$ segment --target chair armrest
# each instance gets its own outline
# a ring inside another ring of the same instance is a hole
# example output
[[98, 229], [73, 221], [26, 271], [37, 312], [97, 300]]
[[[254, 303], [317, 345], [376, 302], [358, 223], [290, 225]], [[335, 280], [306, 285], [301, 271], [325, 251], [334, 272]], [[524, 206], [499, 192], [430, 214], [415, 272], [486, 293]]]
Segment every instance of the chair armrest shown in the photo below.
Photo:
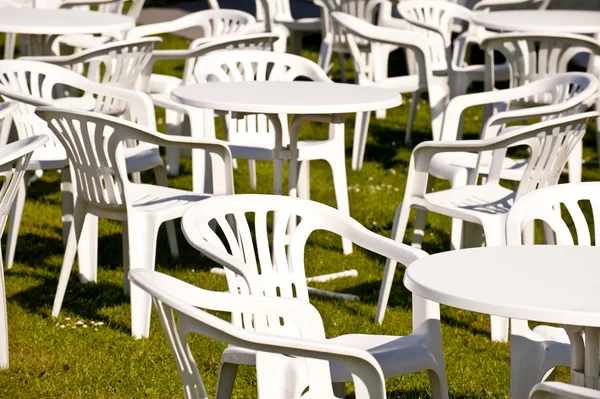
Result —
[[530, 396], [531, 399], [563, 399], [567, 398], [576, 399], [600, 399], [600, 391], [588, 388], [581, 387], [569, 384], [557, 382], [544, 382], [536, 385], [532, 390]]
[[66, 0], [58, 7], [61, 9], [69, 9], [78, 6], [90, 6], [101, 5], [106, 4], [117, 3], [122, 0], [76, 0], [72, 1]]

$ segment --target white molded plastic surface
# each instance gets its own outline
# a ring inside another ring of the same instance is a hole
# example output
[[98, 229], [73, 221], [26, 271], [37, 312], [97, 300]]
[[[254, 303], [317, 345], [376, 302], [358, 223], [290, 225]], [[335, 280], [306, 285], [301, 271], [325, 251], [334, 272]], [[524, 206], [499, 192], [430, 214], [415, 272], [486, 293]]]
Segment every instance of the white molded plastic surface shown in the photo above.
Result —
[[541, 383], [535, 386], [531, 392], [530, 399], [600, 399], [600, 391], [593, 389], [585, 388], [560, 382], [544, 382], [546, 383]]
[[572, 33], [587, 34], [600, 33], [600, 11], [582, 10], [512, 10], [508, 11], [482, 12], [476, 12], [473, 17], [473, 22], [488, 29], [503, 31], [540, 32], [567, 33]]
[[[404, 264], [409, 264], [426, 254], [422, 251], [393, 241], [371, 232], [350, 217], [326, 205], [301, 199], [269, 195], [235, 195], [209, 199], [189, 209], [182, 218], [182, 228], [187, 240], [191, 245], [226, 269], [229, 289], [232, 294], [294, 298], [307, 302], [308, 296], [304, 264], [304, 248], [309, 237], [315, 230], [325, 230], [341, 236], [372, 252], [395, 259]], [[435, 304], [413, 296], [413, 333], [405, 337], [397, 337], [355, 334], [340, 336], [330, 341], [370, 351], [381, 366], [386, 377], [391, 377], [428, 369], [434, 398], [448, 398], [439, 326], [439, 307]], [[219, 384], [230, 393], [235, 374], [231, 369], [231, 364], [254, 364], [254, 354], [229, 346], [222, 359], [222, 370]], [[253, 328], [252, 319], [248, 312], [233, 311], [232, 321], [235, 325], [249, 329]], [[332, 365], [333, 382], [338, 383], [351, 381], [351, 376], [336, 365]], [[281, 334], [295, 333], [287, 321], [286, 314]], [[300, 221], [292, 231], [287, 230], [289, 221], [296, 218]], [[223, 231], [221, 236], [214, 232]], [[253, 225], [248, 221], [253, 218]]]
[[[166, 173], [163, 168], [161, 174], [156, 174], [157, 180], [163, 186], [133, 183], [128, 180], [123, 141], [132, 140], [163, 146], [179, 146], [187, 148], [201, 148], [216, 156], [213, 171], [217, 175], [215, 193], [233, 194], [233, 177], [231, 165], [231, 154], [227, 146], [220, 141], [172, 137], [145, 128], [140, 125], [97, 113], [63, 110], [50, 107], [39, 107], [35, 113], [48, 123], [50, 129], [65, 148], [76, 184], [77, 194], [73, 219], [70, 229], [53, 310], [53, 316], [58, 316], [76, 254], [82, 259], [91, 255], [77, 246], [91, 215], [120, 221], [124, 224], [123, 240], [125, 279], [125, 291], [129, 293], [127, 276], [130, 267], [153, 270], [155, 265], [156, 243], [158, 230], [162, 223], [179, 218], [190, 205], [208, 197], [204, 194], [168, 188], [166, 182]], [[136, 287], [131, 287], [132, 335], [136, 337], [148, 337], [150, 325], [150, 296]], [[177, 246], [172, 233], [169, 242], [173, 256], [177, 256]], [[173, 234], [175, 227], [172, 223], [166, 226]]]

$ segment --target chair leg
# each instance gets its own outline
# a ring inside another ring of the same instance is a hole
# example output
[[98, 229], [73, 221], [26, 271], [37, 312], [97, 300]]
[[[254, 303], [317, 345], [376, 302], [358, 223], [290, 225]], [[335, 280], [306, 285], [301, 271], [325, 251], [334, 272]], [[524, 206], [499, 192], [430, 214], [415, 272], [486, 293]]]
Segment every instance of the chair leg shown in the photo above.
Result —
[[298, 197], [303, 199], [310, 200], [310, 161], [306, 160], [299, 163], [299, 168], [297, 188], [298, 188]]
[[[177, 238], [174, 220], [170, 220], [165, 222], [166, 226], [169, 245], [171, 254], [174, 258], [178, 258], [179, 254], [178, 247]], [[167, 172], [162, 165], [155, 168], [154, 169], [155, 178], [158, 185], [165, 187], [168, 187]]]
[[227, 399], [231, 398], [238, 369], [238, 364], [230, 363], [222, 363], [220, 369], [218, 379], [216, 392], [215, 399]]
[[58, 318], [62, 304], [75, 258], [78, 248], [77, 244], [85, 221], [86, 215], [85, 205], [80, 202], [75, 205], [73, 224], [72, 223], [70, 228], [62, 266], [55, 298], [53, 306], [52, 316]]
[[[509, 318], [492, 315], [491, 317], [491, 339], [495, 342], [508, 342], [509, 328]], [[490, 247], [495, 246], [501, 246], [505, 245], [504, 230], [504, 220], [492, 225], [491, 223], [485, 226], [485, 234], [486, 246]]]
[[5, 42], [4, 55], [4, 59], [6, 60], [13, 59], [15, 54], [16, 40], [16, 34], [12, 33], [6, 33]]
[[248, 169], [250, 182], [250, 186], [253, 191], [256, 191], [257, 187], [256, 163], [256, 161], [251, 159], [250, 159], [248, 161]]
[[[152, 220], [136, 215], [129, 213], [127, 223], [127, 233], [129, 265], [130, 269], [136, 268], [140, 268], [148, 270], [154, 270], [155, 266], [156, 246], [158, 227]], [[132, 324], [132, 335], [136, 338], [144, 338], [149, 336], [151, 309], [151, 295], [135, 285], [130, 285], [131, 316]]]
[[72, 181], [71, 171], [69, 167], [61, 169], [61, 187], [60, 185], [61, 193], [62, 217], [62, 225], [63, 245], [66, 245], [70, 228], [73, 221], [73, 216], [76, 193], [74, 185]]
[[[350, 216], [347, 183], [347, 177], [345, 161], [345, 150], [341, 142], [339, 147], [335, 149], [336, 153], [327, 160], [332, 170], [334, 188], [336, 199], [337, 209], [344, 215]], [[346, 255], [352, 253], [352, 242], [346, 238], [342, 238], [343, 253]], [[334, 123], [330, 128], [335, 129], [344, 130], [344, 123]], [[336, 134], [335, 137], [343, 137], [343, 134]]]
[[97, 282], [97, 269], [98, 247], [98, 217], [94, 215], [88, 214], [86, 217], [79, 236], [78, 237], [78, 253], [79, 281], [83, 284]]
[[580, 183], [582, 178], [582, 160], [583, 143], [580, 139], [573, 149], [568, 159], [568, 169], [569, 183]]
[[[165, 112], [166, 134], [177, 136], [182, 135], [182, 122], [183, 116], [178, 112], [172, 110], [166, 109]], [[166, 149], [167, 173], [171, 176], [178, 176], [180, 167], [181, 149], [177, 147], [168, 146]]]
[[352, 162], [352, 170], [360, 170], [363, 164], [367, 138], [368, 133], [368, 129], [370, 118], [370, 112], [364, 112], [362, 113], [357, 113], [356, 115], [354, 133], [353, 141]]
[[133, 172], [135, 173], [131, 173], [131, 180], [133, 183], [140, 184], [142, 183], [141, 177], [141, 173], [139, 172]]
[[9, 350], [8, 343], [8, 333], [6, 301], [6, 293], [5, 288], [4, 273], [3, 268], [0, 268], [0, 369], [5, 369], [9, 367], [9, 358], [8, 354]]
[[[382, 323], [388, 303], [396, 267], [397, 261], [388, 258], [386, 261], [379, 296], [375, 321], [380, 324]], [[405, 201], [399, 205], [396, 212], [392, 232], [392, 238], [398, 242], [402, 242], [408, 221], [410, 210], [410, 203]]]
[[411, 102], [407, 127], [406, 132], [405, 140], [405, 144], [409, 145], [412, 141], [412, 131], [416, 114], [418, 107], [420, 95], [420, 91], [417, 91], [412, 94], [411, 98]]
[[332, 48], [331, 39], [325, 36], [321, 45], [318, 63], [321, 68], [328, 73], [330, 71], [330, 67], [332, 54]]
[[26, 183], [27, 175], [19, 182], [18, 191], [11, 207], [9, 223], [6, 246], [5, 263], [7, 269], [12, 269], [18, 236], [26, 195]]
[[423, 241], [427, 215], [427, 210], [423, 209], [416, 209], [416, 216], [414, 224], [412, 243], [412, 246], [421, 249]]

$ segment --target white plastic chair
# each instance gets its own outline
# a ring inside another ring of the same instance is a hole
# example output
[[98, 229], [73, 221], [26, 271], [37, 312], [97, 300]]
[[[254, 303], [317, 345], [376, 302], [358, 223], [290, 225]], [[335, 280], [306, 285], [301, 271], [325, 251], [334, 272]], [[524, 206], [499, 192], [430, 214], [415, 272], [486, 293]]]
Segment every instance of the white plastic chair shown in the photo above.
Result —
[[[326, 339], [322, 320], [317, 310], [307, 302], [293, 299], [231, 294], [206, 290], [154, 271], [137, 269], [130, 272], [130, 281], [152, 296], [180, 376], [185, 399], [208, 398], [208, 394], [188, 343], [189, 336], [194, 333], [218, 340], [248, 351], [256, 351], [258, 399], [303, 398], [333, 399], [340, 397], [333, 394], [328, 362], [335, 362], [351, 372], [357, 399], [386, 399], [386, 392], [383, 371], [373, 356], [366, 351]], [[239, 327], [209, 313], [203, 309], [217, 311], [252, 314], [255, 331]], [[285, 317], [287, 326], [292, 326], [297, 331], [295, 335], [282, 334], [278, 317]], [[305, 393], [306, 387], [310, 387], [309, 393]]]
[[[518, 128], [514, 126], [506, 127], [508, 123], [539, 119], [546, 120], [585, 111], [588, 107], [587, 103], [595, 97], [598, 90], [598, 79], [591, 74], [570, 72], [551, 76], [510, 89], [499, 90], [456, 97], [448, 105], [442, 132], [442, 141], [452, 141], [462, 138], [461, 119], [467, 109], [476, 106], [493, 105], [496, 113], [484, 121], [480, 138], [490, 138]], [[474, 179], [476, 173], [483, 175], [488, 174], [492, 159], [490, 152], [480, 156], [476, 153], [458, 152], [437, 154], [433, 157], [430, 164], [429, 173], [436, 178], [448, 180], [453, 189], [464, 186]], [[526, 160], [505, 157], [500, 175], [501, 179], [512, 181], [516, 184], [520, 182], [527, 167]], [[510, 104], [528, 99], [533, 96], [545, 97], [548, 103], [528, 108], [512, 110]], [[462, 221], [454, 219], [452, 224], [451, 249], [458, 249], [462, 247]], [[420, 246], [421, 235], [416, 235], [412, 244]], [[418, 225], [416, 230], [420, 231], [425, 225]]]
[[547, 9], [551, 1], [552, 0], [481, 0], [473, 5], [473, 11], [482, 11], [489, 12], [499, 10], [504, 10], [511, 9], [517, 6], [521, 8], [524, 7], [528, 9], [531, 8], [541, 10]]
[[[494, 70], [489, 66], [494, 65], [495, 52], [499, 52], [506, 58], [509, 68], [509, 81], [510, 87], [515, 87], [544, 77], [567, 72], [569, 64], [578, 54], [587, 54], [591, 57], [600, 56], [600, 44], [597, 40], [581, 35], [545, 33], [505, 33], [490, 37], [481, 43], [481, 47], [485, 52], [486, 64], [485, 91], [494, 90], [496, 80]], [[581, 181], [582, 144], [580, 144], [569, 161], [569, 181], [573, 183]], [[524, 107], [547, 102], [543, 97], [531, 97], [523, 101], [512, 104], [513, 108]], [[600, 127], [597, 127], [597, 141], [600, 140]], [[600, 142], [596, 148], [600, 151]], [[589, 105], [593, 105], [593, 98]], [[600, 152], [597, 157], [600, 161]], [[600, 100], [596, 103], [600, 106]]]
[[[447, 77], [434, 77], [430, 67], [429, 52], [425, 36], [419, 32], [399, 31], [395, 29], [376, 26], [348, 14], [333, 12], [332, 17], [333, 21], [343, 27], [345, 31], [347, 44], [350, 50], [357, 76], [357, 83], [361, 85], [372, 86], [396, 90], [402, 93], [412, 93], [412, 99], [405, 139], [409, 143], [419, 98], [422, 92], [428, 92], [432, 119], [432, 128], [434, 140], [439, 140], [444, 110], [449, 99]], [[388, 45], [405, 48], [411, 51], [418, 67], [416, 75], [412, 75], [396, 77], [380, 77], [377, 81], [369, 68], [356, 42], [369, 42], [372, 48]], [[354, 135], [352, 166], [353, 170], [360, 170], [363, 162], [370, 116], [370, 112], [357, 114]]]
[[[190, 123], [196, 127], [200, 126], [201, 122], [191, 123], [190, 119], [197, 119], [198, 109], [181, 104], [171, 99], [171, 91], [176, 87], [196, 81], [193, 77], [193, 71], [196, 63], [199, 58], [214, 51], [225, 50], [251, 49], [268, 51], [273, 49], [274, 43], [280, 39], [279, 35], [271, 33], [226, 35], [199, 44], [186, 50], [156, 50], [143, 73], [143, 79], [150, 82], [142, 84], [147, 89], [156, 107], [165, 108], [166, 133], [173, 135], [191, 135]], [[165, 79], [154, 79], [155, 75], [151, 73], [154, 63], [163, 60], [186, 60], [182, 79], [170, 76]], [[170, 175], [178, 175], [180, 162], [181, 151], [177, 148], [171, 148], [166, 151], [167, 165], [167, 170]], [[195, 190], [204, 191], [206, 182], [203, 176], [195, 176], [194, 184]], [[196, 151], [196, 162], [204, 162], [205, 157]], [[202, 131], [195, 131], [195, 137], [203, 137]]]
[[135, 286], [129, 290], [127, 276], [130, 268], [154, 269], [158, 229], [162, 223], [179, 218], [190, 205], [207, 197], [208, 195], [154, 185], [132, 183], [127, 178], [127, 170], [122, 142], [132, 140], [163, 146], [179, 146], [189, 148], [201, 148], [220, 158], [221, 162], [215, 157], [215, 193], [233, 194], [233, 176], [231, 166], [231, 155], [227, 146], [219, 141], [167, 136], [135, 124], [112, 117], [90, 112], [62, 110], [50, 107], [40, 107], [35, 113], [46, 121], [50, 129], [65, 148], [73, 174], [76, 178], [77, 195], [73, 220], [69, 233], [64, 259], [52, 313], [54, 317], [58, 317], [76, 253], [86, 256], [77, 247], [88, 215], [123, 221], [123, 242], [124, 284], [126, 293], [130, 292], [132, 315], [132, 336], [138, 337], [148, 337], [150, 325], [150, 297]]
[[[506, 239], [508, 245], [522, 245], [522, 231], [531, 223], [538, 220], [543, 221], [552, 234], [547, 234], [559, 245], [569, 245], [598, 246], [600, 235], [600, 228], [596, 219], [600, 206], [600, 182], [588, 182], [586, 183], [562, 184], [538, 190], [528, 194], [516, 201], [508, 214], [506, 225]], [[555, 366], [571, 366], [570, 340], [564, 328], [541, 325], [531, 329], [527, 321], [511, 319], [511, 397], [525, 397], [534, 385], [544, 380], [553, 373]], [[584, 203], [590, 203], [594, 219], [589, 221], [581, 208]], [[575, 228], [570, 230], [560, 211], [562, 204], [567, 211], [563, 215], [568, 214]], [[592, 235], [597, 238], [592, 241]]]
[[[380, 5], [388, 2], [388, 0], [315, 0], [314, 3], [322, 8], [322, 41], [318, 63], [326, 72], [330, 71], [331, 67], [331, 58], [333, 53], [337, 53], [340, 65], [340, 70], [342, 81], [346, 81], [344, 62], [344, 55], [350, 52], [343, 33], [332, 21], [331, 16], [333, 12], [342, 12], [366, 21], [372, 24], [376, 23], [377, 12]], [[395, 49], [393, 46], [381, 46], [376, 48], [377, 52], [372, 52], [372, 49], [368, 42], [358, 41], [357, 44], [366, 60], [366, 64], [377, 80], [381, 77], [386, 77], [389, 53]]]
[[[2, 180], [0, 187], [0, 238], [4, 229], [11, 208], [27, 165], [33, 151], [41, 146], [48, 140], [48, 136], [40, 135], [21, 140], [0, 147], [0, 176]], [[2, 268], [0, 259], [0, 369], [8, 368], [9, 364], [8, 345], [8, 329], [4, 275], [3, 266]], [[17, 104], [5, 102], [0, 105], [0, 120], [6, 118], [9, 114], [15, 110]]]
[[[324, 71], [317, 65], [308, 59], [294, 55], [263, 51], [240, 50], [228, 52], [214, 52], [206, 55], [197, 61], [194, 71], [194, 77], [198, 83], [214, 81], [293, 81], [299, 78], [307, 78], [313, 81], [331, 82]], [[336, 124], [334, 128], [330, 128], [328, 140], [303, 140], [298, 142], [298, 153], [299, 169], [298, 192], [301, 198], [310, 199], [310, 175], [309, 162], [315, 160], [325, 160], [331, 166], [337, 207], [343, 213], [349, 216], [349, 207], [347, 186], [343, 124]], [[255, 160], [273, 161], [273, 149], [275, 145], [275, 128], [265, 115], [231, 116], [228, 125], [227, 139], [235, 159], [248, 159], [252, 188], [256, 188], [256, 179]], [[289, 144], [288, 120], [286, 115], [278, 115], [283, 131], [283, 147]], [[351, 245], [344, 244], [344, 253], [351, 253]], [[214, 132], [205, 131], [205, 137], [210, 138]], [[194, 165], [194, 174], [200, 169]], [[192, 135], [196, 131], [196, 127], [192, 126]]]
[[[299, 299], [308, 303], [309, 291], [307, 287], [304, 264], [305, 243], [314, 230], [325, 230], [346, 238], [366, 249], [394, 259], [406, 265], [425, 255], [423, 251], [397, 243], [371, 232], [350, 217], [326, 205], [297, 198], [268, 195], [237, 195], [209, 199], [187, 211], [181, 221], [185, 237], [192, 246], [225, 268], [230, 293], [238, 295], [273, 296]], [[371, 352], [380, 365], [386, 377], [403, 375], [427, 369], [434, 398], [448, 398], [441, 342], [438, 305], [413, 295], [413, 333], [406, 337], [353, 334], [336, 337], [329, 341]], [[217, 392], [217, 398], [229, 397], [239, 364], [255, 365], [255, 352], [230, 345], [223, 354]], [[332, 363], [331, 370], [336, 394], [343, 397], [344, 382], [352, 381], [349, 372]], [[238, 327], [251, 328], [251, 317], [241, 309], [233, 309], [232, 323]], [[288, 221], [300, 218], [295, 229], [286, 237]], [[211, 227], [214, 223], [223, 234], [219, 236]], [[284, 322], [283, 329], [288, 335], [291, 327]], [[247, 219], [255, 220], [252, 226]]]
[[547, 382], [545, 383], [541, 383], [536, 385], [531, 392], [530, 399], [600, 399], [600, 391], [593, 389], [557, 382]]
[[[19, 139], [38, 134], [49, 134], [52, 138], [46, 145], [35, 152], [28, 167], [29, 171], [46, 170], [62, 170], [63, 238], [65, 243], [72, 216], [74, 190], [71, 183], [71, 175], [68, 171], [68, 161], [64, 148], [55, 140], [45, 124], [34, 113], [36, 107], [49, 105], [86, 110], [115, 115], [122, 115], [151, 129], [155, 129], [155, 116], [150, 99], [144, 94], [109, 84], [96, 83], [74, 72], [59, 66], [34, 61], [16, 60], [1, 60], [0, 65], [0, 96], [5, 100], [12, 100], [21, 103], [13, 115], [13, 119]], [[158, 184], [167, 185], [166, 171], [157, 146], [146, 143], [132, 143], [124, 150], [129, 171], [133, 174], [147, 170], [153, 170]], [[25, 181], [19, 192], [10, 220], [5, 263], [8, 268], [12, 266], [20, 222], [26, 195], [25, 188]], [[63, 97], [60, 92], [66, 88], [71, 88], [84, 93], [83, 97]], [[82, 280], [91, 281], [89, 276], [82, 275]], [[175, 240], [174, 227], [169, 234]], [[91, 246], [88, 251], [95, 251]]]
[[[546, 121], [524, 127], [489, 139], [475, 140], [428, 142], [422, 143], [415, 148], [410, 160], [404, 199], [397, 210], [392, 231], [392, 238], [400, 242], [403, 240], [411, 208], [416, 208], [417, 213], [415, 223], [414, 235], [423, 236], [427, 212], [432, 212], [464, 221], [463, 247], [482, 245], [482, 228], [487, 246], [505, 245], [505, 222], [507, 213], [515, 200], [527, 193], [536, 189], [556, 184], [571, 152], [584, 135], [588, 119], [597, 116], [595, 111]], [[435, 192], [431, 192], [432, 179], [428, 176], [432, 158], [437, 154], [458, 151], [477, 152], [494, 151], [485, 183], [481, 185], [477, 184], [479, 173], [475, 173], [469, 185]], [[499, 183], [501, 172], [507, 149], [516, 146], [524, 146], [529, 148], [530, 153], [526, 169], [518, 186], [515, 191], [502, 187]], [[382, 320], [388, 300], [396, 265], [395, 260], [387, 259], [378, 302], [377, 321]], [[492, 316], [492, 340], [504, 342], [508, 340], [508, 319]]]
[[283, 31], [290, 40], [290, 53], [301, 56], [303, 33], [316, 33], [321, 32], [321, 18], [317, 17], [298, 18], [294, 18], [291, 11], [290, 0], [256, 0], [257, 21], [264, 21], [268, 23], [267, 31], [276, 32]]
[[[454, 23], [460, 21], [471, 25], [473, 17], [473, 12], [467, 8], [449, 1], [433, 0], [424, 1], [418, 0], [409, 0], [398, 3], [398, 10], [401, 16], [411, 24], [411, 29], [420, 31], [426, 34], [430, 48], [430, 57], [432, 64], [433, 75], [448, 75], [451, 97], [464, 94], [473, 81], [484, 81], [485, 65], [466, 65], [466, 50], [470, 43], [466, 40], [473, 36], [460, 35], [453, 43], [452, 38]], [[508, 73], [506, 64], [504, 64], [495, 66], [498, 77], [504, 76]], [[485, 34], [480, 30], [477, 35], [477, 41], [481, 41], [487, 35], [492, 33]]]

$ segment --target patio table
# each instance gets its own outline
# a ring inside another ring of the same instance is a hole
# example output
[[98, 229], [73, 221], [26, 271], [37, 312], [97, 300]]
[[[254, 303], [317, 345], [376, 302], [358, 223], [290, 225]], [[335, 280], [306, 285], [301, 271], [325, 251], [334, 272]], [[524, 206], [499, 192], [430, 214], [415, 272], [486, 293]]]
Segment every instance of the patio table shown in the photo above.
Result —
[[506, 31], [537, 32], [568, 33], [587, 34], [596, 34], [600, 33], [600, 11], [574, 10], [511, 10], [509, 11], [476, 12], [473, 19], [474, 23], [491, 30]]
[[[25, 8], [2, 8], [0, 14], [0, 32], [24, 35], [28, 43], [27, 55], [52, 55], [51, 44], [57, 36], [73, 34], [105, 34], [120, 31], [124, 31], [135, 27], [135, 22], [133, 18], [123, 15], [79, 10], [57, 9]], [[5, 60], [13, 56], [5, 51]]]
[[[402, 104], [402, 98], [397, 92], [390, 90], [346, 84], [337, 84], [321, 82], [216, 82], [181, 86], [172, 91], [172, 99], [183, 104], [211, 110], [228, 111], [240, 114], [265, 114], [274, 125], [276, 135], [275, 146], [273, 150], [275, 163], [274, 178], [274, 192], [281, 195], [283, 160], [289, 159], [288, 195], [297, 196], [297, 160], [298, 152], [297, 143], [299, 130], [305, 122], [314, 121], [337, 124], [344, 124], [344, 114], [391, 108]], [[286, 149], [282, 145], [282, 137], [283, 131], [278, 116], [280, 114], [294, 115], [290, 126], [290, 144]], [[195, 181], [202, 176], [194, 176]]]
[[560, 324], [565, 328], [571, 342], [571, 383], [600, 390], [599, 378], [600, 370], [599, 350], [600, 346], [600, 269], [596, 264], [600, 254], [600, 248], [579, 246], [553, 246], [535, 245], [522, 246], [488, 247], [446, 252], [417, 260], [407, 268], [404, 279], [405, 286], [416, 295], [445, 305], [476, 312], [512, 318]]

